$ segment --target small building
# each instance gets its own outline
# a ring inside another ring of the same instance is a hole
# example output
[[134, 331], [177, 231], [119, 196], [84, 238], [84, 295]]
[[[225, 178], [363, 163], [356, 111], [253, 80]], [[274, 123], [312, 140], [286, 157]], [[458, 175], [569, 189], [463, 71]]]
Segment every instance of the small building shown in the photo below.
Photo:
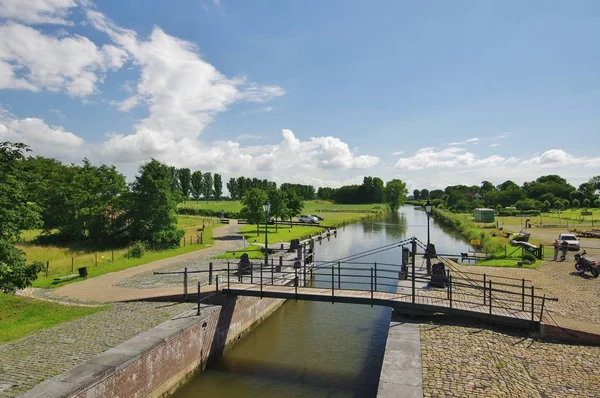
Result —
[[494, 222], [495, 220], [495, 212], [493, 209], [485, 208], [478, 208], [474, 210], [475, 221], [478, 222]]

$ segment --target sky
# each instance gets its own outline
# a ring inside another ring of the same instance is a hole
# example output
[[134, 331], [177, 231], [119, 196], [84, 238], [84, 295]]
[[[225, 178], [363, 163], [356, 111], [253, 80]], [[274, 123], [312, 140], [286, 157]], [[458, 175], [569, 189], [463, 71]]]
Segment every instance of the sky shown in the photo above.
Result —
[[0, 0], [0, 141], [25, 142], [35, 155], [50, 156], [71, 164], [87, 158], [96, 164], [113, 164], [131, 181], [141, 165], [153, 158], [178, 167], [222, 174], [224, 179], [240, 176], [333, 187], [361, 182], [364, 176], [403, 180], [409, 189], [436, 189], [458, 184], [480, 185], [485, 179], [497, 185], [509, 179], [519, 184], [550, 174], [558, 174], [576, 186], [600, 174], [600, 2], [595, 0], [453, 1], [255, 0]]

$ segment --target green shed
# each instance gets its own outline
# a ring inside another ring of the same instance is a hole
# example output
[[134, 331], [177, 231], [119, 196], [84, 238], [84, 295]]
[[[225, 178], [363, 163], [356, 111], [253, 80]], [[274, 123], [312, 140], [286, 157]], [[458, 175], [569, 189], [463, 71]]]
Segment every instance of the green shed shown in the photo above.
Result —
[[475, 221], [478, 222], [494, 222], [495, 220], [495, 213], [494, 209], [484, 208], [478, 208], [476, 209], [475, 210]]

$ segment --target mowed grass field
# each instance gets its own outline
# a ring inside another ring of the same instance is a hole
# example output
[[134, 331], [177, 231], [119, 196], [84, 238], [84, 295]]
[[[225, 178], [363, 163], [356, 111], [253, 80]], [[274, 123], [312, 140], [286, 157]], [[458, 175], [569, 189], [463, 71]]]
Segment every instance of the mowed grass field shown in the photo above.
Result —
[[52, 327], [60, 323], [72, 320], [104, 310], [109, 307], [89, 307], [67, 306], [50, 302], [40, 301], [8, 294], [0, 294], [0, 344], [17, 339], [35, 331]]
[[[132, 267], [150, 262], [201, 249], [213, 245], [212, 230], [219, 225], [218, 219], [208, 217], [179, 215], [178, 220], [179, 227], [185, 231], [185, 247], [182, 239], [180, 248], [162, 251], [149, 251], [141, 258], [128, 258], [128, 250], [124, 248], [115, 250], [85, 250], [78, 248], [38, 245], [31, 243], [24, 243], [17, 246], [25, 252], [28, 262], [39, 261], [49, 265], [48, 277], [45, 276], [45, 270], [40, 273], [38, 278], [34, 283], [34, 287], [56, 287], [66, 282], [62, 282], [58, 284], [53, 283], [54, 279], [59, 277], [77, 273], [77, 269], [84, 266], [88, 267], [88, 276], [91, 277]], [[25, 231], [24, 236], [27, 240], [35, 238], [42, 231]], [[202, 246], [197, 243], [197, 238], [204, 224], [204, 238]]]

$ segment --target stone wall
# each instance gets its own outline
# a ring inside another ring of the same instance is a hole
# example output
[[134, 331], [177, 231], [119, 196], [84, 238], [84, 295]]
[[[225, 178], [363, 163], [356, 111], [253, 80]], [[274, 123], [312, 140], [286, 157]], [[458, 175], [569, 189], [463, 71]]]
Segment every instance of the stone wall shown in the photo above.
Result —
[[181, 315], [131, 339], [52, 379], [40, 384], [26, 393], [21, 397], [155, 397], [166, 396], [195, 374], [204, 369], [208, 360], [217, 358], [232, 344], [280, 306], [284, 300], [261, 298], [221, 296], [221, 305], [202, 308], [202, 315], [196, 316], [195, 312]]

